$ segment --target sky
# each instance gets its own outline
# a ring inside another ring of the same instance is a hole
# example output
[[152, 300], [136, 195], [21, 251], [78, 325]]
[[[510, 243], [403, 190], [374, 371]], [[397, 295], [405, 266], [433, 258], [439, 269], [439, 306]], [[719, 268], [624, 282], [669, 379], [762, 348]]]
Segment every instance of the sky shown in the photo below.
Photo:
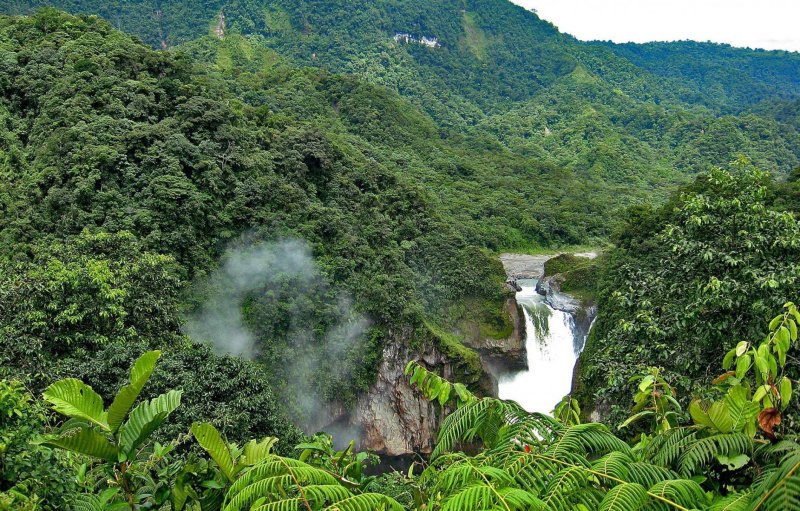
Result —
[[743, 47], [800, 51], [800, 0], [510, 0], [515, 3], [537, 11], [540, 17], [554, 23], [560, 30], [583, 40], [611, 40], [617, 42], [640, 42], [686, 40], [711, 41]]

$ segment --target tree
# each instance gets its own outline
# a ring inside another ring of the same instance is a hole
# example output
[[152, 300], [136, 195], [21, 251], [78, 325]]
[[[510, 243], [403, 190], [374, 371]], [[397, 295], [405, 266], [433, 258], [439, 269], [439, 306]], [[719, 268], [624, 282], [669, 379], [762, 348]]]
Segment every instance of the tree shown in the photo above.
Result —
[[[729, 170], [715, 169], [686, 188], [660, 211], [650, 212], [638, 211], [633, 222], [623, 232], [620, 246], [611, 252], [598, 305], [601, 312], [579, 365], [580, 398], [588, 412], [604, 403], [612, 408], [611, 422], [619, 422], [624, 414], [622, 406], [629, 378], [649, 366], [664, 367], [664, 375], [687, 394], [702, 390], [697, 383], [714, 376], [716, 363], [727, 352], [730, 340], [759, 338], [771, 311], [788, 302], [800, 279], [800, 223], [792, 213], [775, 211], [768, 206], [770, 177], [741, 160]], [[796, 379], [798, 368], [790, 360], [787, 370]], [[791, 413], [785, 420], [796, 421]]]

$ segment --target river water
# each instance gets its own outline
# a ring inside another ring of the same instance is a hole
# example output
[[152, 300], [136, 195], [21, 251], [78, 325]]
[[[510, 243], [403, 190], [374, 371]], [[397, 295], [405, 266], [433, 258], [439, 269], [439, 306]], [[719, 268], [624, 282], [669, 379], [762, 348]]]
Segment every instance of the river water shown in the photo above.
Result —
[[585, 336], [577, 331], [574, 319], [570, 314], [552, 308], [546, 303], [545, 297], [535, 292], [536, 280], [517, 280], [522, 290], [516, 293], [517, 302], [523, 307], [526, 325], [526, 343], [528, 367], [526, 371], [504, 375], [499, 378], [499, 398], [516, 401], [529, 412], [551, 413], [556, 404], [570, 392], [574, 367], [576, 361], [585, 343]]

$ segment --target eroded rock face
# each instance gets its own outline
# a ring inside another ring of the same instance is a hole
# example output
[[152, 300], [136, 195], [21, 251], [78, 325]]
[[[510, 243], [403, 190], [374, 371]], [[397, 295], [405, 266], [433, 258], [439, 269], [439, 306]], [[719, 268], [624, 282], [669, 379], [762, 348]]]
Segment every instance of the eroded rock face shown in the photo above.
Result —
[[440, 407], [431, 403], [414, 387], [409, 384], [409, 378], [403, 373], [409, 360], [415, 360], [449, 380], [469, 383], [476, 386], [483, 395], [497, 395], [497, 383], [485, 367], [479, 374], [466, 375], [433, 344], [416, 349], [409, 348], [409, 333], [395, 332], [385, 348], [376, 381], [366, 394], [360, 397], [354, 409], [350, 411], [337, 404], [330, 404], [318, 417], [312, 429], [325, 431], [335, 435], [338, 431], [342, 440], [357, 438], [357, 448], [392, 457], [409, 455], [419, 453], [424, 455], [432, 452], [436, 433], [441, 423], [442, 416]]
[[562, 311], [572, 315], [575, 321], [576, 329], [576, 337], [580, 336], [582, 339], [586, 337], [597, 314], [597, 309], [595, 303], [585, 303], [567, 294], [561, 293], [561, 286], [564, 276], [559, 274], [541, 278], [537, 283], [536, 290], [539, 294], [544, 295], [548, 305], [554, 309]]
[[430, 453], [433, 448], [433, 440], [440, 423], [440, 416], [434, 405], [426, 400], [417, 390], [410, 385], [404, 373], [404, 369], [408, 361], [419, 358], [430, 367], [443, 367], [447, 378], [447, 362], [437, 350], [432, 349], [423, 354], [415, 353], [393, 342], [385, 348], [377, 380], [370, 390], [360, 398], [351, 420], [362, 427], [361, 449], [394, 456], [416, 453]]

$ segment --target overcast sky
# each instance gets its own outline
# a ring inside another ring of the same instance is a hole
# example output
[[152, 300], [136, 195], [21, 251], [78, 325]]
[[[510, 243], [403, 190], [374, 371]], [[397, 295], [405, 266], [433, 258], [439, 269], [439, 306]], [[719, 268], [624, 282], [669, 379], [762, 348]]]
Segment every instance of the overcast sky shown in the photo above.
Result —
[[728, 43], [735, 46], [800, 51], [800, 0], [510, 0], [527, 8], [536, 9], [540, 17], [552, 22], [561, 30], [583, 40], [612, 40], [618, 42], [670, 41], [687, 39]]

